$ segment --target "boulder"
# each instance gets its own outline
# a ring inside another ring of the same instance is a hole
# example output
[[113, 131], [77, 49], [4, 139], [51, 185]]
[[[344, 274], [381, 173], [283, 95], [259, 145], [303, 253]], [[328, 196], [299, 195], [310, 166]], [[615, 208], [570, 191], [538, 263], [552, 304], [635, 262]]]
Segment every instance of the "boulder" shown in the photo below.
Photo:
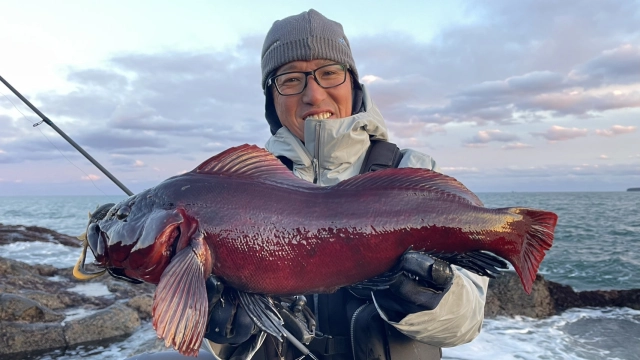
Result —
[[37, 226], [5, 225], [0, 223], [0, 246], [18, 241], [23, 241], [30, 242], [37, 241], [53, 243], [74, 247], [80, 247], [81, 243], [77, 238], [63, 234], [57, 232], [49, 229]]
[[[30, 265], [22, 262], [0, 257], [0, 359], [21, 359], [27, 357], [36, 357], [45, 352], [54, 351], [64, 351], [82, 344], [91, 343], [108, 344], [121, 339], [133, 333], [140, 324], [139, 310], [146, 319], [151, 306], [145, 307], [142, 295], [147, 294], [149, 300], [155, 286], [147, 284], [136, 285], [128, 284], [113, 286], [107, 285], [113, 280], [108, 274], [84, 283], [72, 277], [71, 268], [63, 269], [40, 265]], [[122, 292], [100, 296], [72, 291], [77, 285], [97, 283], [106, 288]], [[84, 317], [67, 320], [65, 313], [85, 311], [93, 314]], [[118, 303], [119, 299], [127, 300], [134, 296], [141, 296], [135, 303], [136, 308], [126, 306], [126, 302]]]
[[25, 297], [15, 294], [0, 294], [0, 321], [21, 322], [27, 322], [31, 323], [38, 322], [45, 323], [62, 321], [65, 317], [63, 314], [57, 313], [35, 301]]
[[137, 311], [139, 317], [143, 320], [147, 320], [151, 319], [152, 314], [153, 302], [153, 296], [149, 295], [138, 295], [129, 300], [126, 304], [131, 308]]
[[122, 304], [115, 304], [107, 308], [85, 317], [69, 321], [64, 323], [64, 334], [66, 341], [69, 346], [73, 346], [86, 343], [97, 342], [107, 342], [114, 339], [121, 339], [133, 333], [140, 324], [140, 320], [137, 315], [136, 311]]
[[572, 308], [579, 307], [626, 307], [640, 311], [640, 289], [616, 290], [597, 290], [576, 292], [569, 286], [560, 284], [553, 282], [548, 282], [548, 286], [550, 295], [554, 301], [556, 309], [559, 312]]
[[548, 288], [548, 282], [540, 275], [537, 276], [532, 288], [531, 294], [527, 294], [522, 287], [520, 279], [515, 272], [504, 272], [495, 279], [490, 280], [485, 307], [485, 316], [490, 318], [498, 316], [525, 316], [535, 318], [542, 318], [555, 315], [556, 311], [555, 305]]
[[4, 321], [0, 323], [0, 358], [5, 359], [21, 359], [33, 355], [51, 350], [66, 348], [67, 344], [64, 335], [63, 326], [59, 323], [31, 323], [9, 322]]
[[601, 290], [576, 292], [569, 286], [546, 280], [542, 275], [538, 274], [533, 286], [531, 294], [527, 295], [524, 291], [519, 278], [515, 272], [504, 272], [495, 279], [490, 280], [485, 307], [485, 316], [489, 318], [500, 316], [525, 316], [535, 318], [542, 318], [558, 314], [570, 308], [599, 307], [628, 307], [633, 309], [640, 310], [640, 289], [620, 290]]

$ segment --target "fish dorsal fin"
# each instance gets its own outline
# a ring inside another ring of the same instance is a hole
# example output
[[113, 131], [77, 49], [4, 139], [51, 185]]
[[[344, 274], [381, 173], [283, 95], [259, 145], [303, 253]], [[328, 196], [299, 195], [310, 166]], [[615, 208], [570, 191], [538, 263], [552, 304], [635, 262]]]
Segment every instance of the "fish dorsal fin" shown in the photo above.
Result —
[[483, 206], [481, 200], [461, 183], [454, 178], [431, 170], [418, 168], [397, 168], [393, 169], [386, 169], [359, 175], [343, 181], [333, 186], [334, 189], [386, 189], [391, 190], [410, 189], [434, 192], [447, 196], [452, 196], [463, 202], [478, 206]]
[[212, 157], [205, 161], [193, 170], [193, 172], [202, 174], [223, 175], [237, 177], [242, 177], [255, 178], [274, 181], [280, 180], [299, 181], [305, 182], [299, 179], [289, 170], [272, 154], [266, 150], [255, 145], [244, 144], [239, 146], [230, 148]]

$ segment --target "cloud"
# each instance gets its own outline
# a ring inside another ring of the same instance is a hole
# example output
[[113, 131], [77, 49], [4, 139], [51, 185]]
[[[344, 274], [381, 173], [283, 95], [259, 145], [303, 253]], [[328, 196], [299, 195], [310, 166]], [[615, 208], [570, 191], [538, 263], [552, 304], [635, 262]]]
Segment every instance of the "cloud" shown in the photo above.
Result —
[[[542, 1], [521, 1], [516, 4], [508, 1], [482, 1], [468, 4], [470, 12], [484, 14], [475, 21], [445, 29], [430, 43], [421, 42], [406, 35], [392, 32], [355, 38], [351, 41], [358, 64], [358, 70], [384, 115], [394, 121], [390, 128], [409, 118], [432, 124], [460, 123], [509, 125], [539, 121], [550, 116], [593, 116], [610, 110], [640, 107], [640, 85], [638, 61], [640, 38], [636, 24], [640, 22], [638, 6], [624, 1], [607, 1], [594, 3], [577, 9], [571, 3]], [[623, 85], [630, 87], [618, 93], [606, 86]]]
[[595, 132], [598, 135], [607, 137], [611, 137], [623, 134], [626, 134], [635, 132], [637, 128], [636, 126], [627, 126], [615, 125], [608, 129], [596, 129]]
[[588, 129], [572, 128], [566, 128], [554, 125], [549, 129], [545, 132], [534, 132], [530, 134], [542, 137], [550, 141], [563, 141], [586, 136], [588, 132]]
[[[404, 146], [428, 146], [441, 152], [462, 142], [471, 147], [495, 146], [505, 150], [523, 150], [503, 154], [514, 163], [528, 163], [526, 157], [546, 150], [536, 142], [535, 152], [528, 150], [529, 123], [543, 123], [566, 125], [539, 132], [537, 136], [554, 142], [597, 133], [593, 124], [584, 135], [585, 125], [575, 125], [582, 118], [602, 116], [612, 120], [600, 128], [629, 122], [614, 120], [617, 115], [632, 116], [640, 110], [640, 81], [633, 66], [640, 48], [639, 15], [637, 3], [625, 1], [600, 1], [577, 7], [572, 2], [490, 0], [465, 4], [470, 14], [482, 14], [463, 24], [451, 25], [427, 41], [401, 33], [387, 31], [350, 38], [359, 73], [384, 117], [393, 141]], [[101, 66], [70, 69], [67, 78], [70, 91], [34, 94], [44, 112], [98, 159], [105, 159], [131, 179], [143, 179], [151, 173], [158, 178], [194, 166], [207, 157], [231, 146], [243, 143], [264, 144], [270, 134], [264, 116], [264, 98], [260, 84], [259, 55], [264, 34], [242, 38], [238, 45], [224, 50], [166, 51], [154, 53], [122, 53], [102, 62]], [[62, 157], [28, 125], [18, 128], [8, 116], [10, 126], [0, 131], [0, 163], [40, 161], [44, 163]], [[451, 172], [488, 182], [531, 176], [539, 182], [546, 177], [567, 180], [554, 172], [568, 171], [568, 167], [506, 168], [490, 171], [482, 161], [473, 161], [472, 167], [451, 167]], [[537, 156], [535, 163], [566, 161], [570, 165], [572, 152], [553, 157]], [[72, 161], [81, 157], [56, 137], [50, 137]], [[629, 156], [605, 149], [591, 155], [594, 163], [607, 164], [615, 161], [597, 161], [598, 154], [607, 153], [618, 158]], [[485, 133], [467, 133], [469, 126], [484, 125]], [[0, 109], [10, 105], [0, 95]], [[631, 135], [619, 139], [629, 141]]]
[[581, 115], [589, 113], [597, 113], [609, 110], [640, 107], [640, 91], [636, 91], [624, 94], [617, 94], [610, 92], [603, 94], [595, 94], [579, 90], [576, 90], [568, 92], [541, 94], [522, 100], [521, 105], [529, 111], [552, 111], [559, 115]]
[[94, 88], [98, 90], [107, 89], [114, 91], [120, 91], [126, 88], [129, 83], [129, 81], [126, 76], [110, 70], [102, 69], [81, 69], [69, 73], [67, 77], [68, 80], [74, 83], [81, 84], [85, 87]]
[[616, 48], [603, 51], [600, 55], [581, 65], [569, 73], [568, 78], [576, 85], [591, 87], [595, 87], [612, 84], [631, 84], [640, 82], [640, 47], [633, 46], [632, 44], [624, 44]]
[[142, 160], [136, 159], [126, 155], [120, 154], [112, 154], [109, 162], [113, 165], [131, 168], [139, 168], [147, 166]]
[[71, 118], [78, 138], [96, 148], [122, 153], [154, 154], [163, 149], [189, 148], [198, 143], [206, 143], [212, 139], [219, 139], [229, 146], [238, 144], [234, 140], [240, 138], [245, 142], [264, 143], [268, 136], [268, 126], [263, 116], [264, 97], [259, 84], [260, 77], [258, 60], [255, 56], [247, 57], [246, 53], [259, 54], [260, 50], [250, 36], [242, 41], [234, 51], [214, 52], [172, 52], [149, 54], [124, 54], [111, 58], [105, 68], [72, 69], [66, 78], [77, 88], [69, 93], [48, 92], [37, 96], [42, 105], [43, 111], [53, 117]]
[[82, 175], [81, 180], [90, 181], [96, 181], [100, 179], [101, 177], [97, 175], [93, 174], [89, 174], [85, 176], [83, 176]]
[[516, 143], [510, 143], [503, 146], [502, 145], [502, 149], [507, 150], [515, 150], [519, 149], [532, 148], [533, 146], [531, 145], [519, 142], [514, 142]]
[[442, 167], [441, 169], [442, 173], [453, 176], [462, 174], [479, 173], [480, 169], [476, 167]]
[[444, 127], [440, 125], [436, 124], [420, 122], [413, 119], [409, 119], [405, 122], [400, 122], [388, 121], [387, 124], [389, 127], [393, 128], [392, 133], [394, 137], [396, 136], [402, 138], [408, 138], [432, 135], [438, 133], [445, 133], [446, 131]]
[[144, 153], [146, 149], [156, 149], [164, 151], [170, 151], [170, 147], [167, 146], [167, 140], [163, 141], [163, 136], [140, 132], [136, 133], [130, 131], [113, 129], [105, 131], [84, 133], [78, 136], [77, 139], [91, 148], [96, 149], [115, 151], [128, 149]]
[[609, 156], [608, 156], [604, 154], [603, 154], [598, 157], [598, 158], [602, 160], [606, 160], [609, 159]]
[[[640, 164], [629, 163], [607, 164], [600, 163], [596, 164], [582, 163], [579, 164], [573, 163], [558, 164], [521, 167], [523, 166], [513, 166], [493, 168], [485, 168], [474, 175], [485, 177], [526, 178], [545, 178], [577, 176], [634, 176], [638, 176], [640, 169]], [[469, 174], [474, 174], [474, 172], [469, 172]]]
[[464, 144], [469, 145], [486, 144], [490, 142], [508, 142], [515, 141], [519, 139], [517, 135], [501, 131], [502, 130], [483, 130], [478, 132], [476, 135], [471, 138], [466, 140]]

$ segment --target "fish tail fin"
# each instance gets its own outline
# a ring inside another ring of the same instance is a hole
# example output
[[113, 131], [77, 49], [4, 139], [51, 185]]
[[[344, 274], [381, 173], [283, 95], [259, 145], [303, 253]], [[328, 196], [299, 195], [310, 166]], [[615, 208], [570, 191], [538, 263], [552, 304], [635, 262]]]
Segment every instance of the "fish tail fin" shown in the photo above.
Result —
[[554, 237], [554, 230], [557, 223], [558, 216], [554, 213], [546, 211], [526, 208], [509, 208], [508, 211], [513, 214], [521, 215], [524, 226], [523, 240], [520, 248], [513, 258], [508, 259], [513, 266], [520, 278], [526, 293], [530, 293], [540, 265], [545, 255], [545, 251], [551, 248]]
[[208, 303], [205, 279], [210, 275], [212, 262], [208, 247], [202, 239], [202, 235], [198, 233], [190, 245], [178, 252], [167, 267], [160, 279], [154, 296], [153, 307], [153, 325], [156, 330], [157, 335], [165, 340], [165, 346], [171, 346], [185, 356], [197, 356], [206, 328], [208, 316]]

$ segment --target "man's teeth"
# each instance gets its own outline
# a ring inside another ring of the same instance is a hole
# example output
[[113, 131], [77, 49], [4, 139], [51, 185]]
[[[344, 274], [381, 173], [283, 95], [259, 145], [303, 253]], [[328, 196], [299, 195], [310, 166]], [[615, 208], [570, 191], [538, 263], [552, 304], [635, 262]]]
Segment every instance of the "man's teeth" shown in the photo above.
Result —
[[320, 120], [329, 118], [329, 117], [333, 114], [329, 112], [325, 112], [323, 113], [311, 115], [305, 118], [305, 120], [307, 119], [311, 119]]

